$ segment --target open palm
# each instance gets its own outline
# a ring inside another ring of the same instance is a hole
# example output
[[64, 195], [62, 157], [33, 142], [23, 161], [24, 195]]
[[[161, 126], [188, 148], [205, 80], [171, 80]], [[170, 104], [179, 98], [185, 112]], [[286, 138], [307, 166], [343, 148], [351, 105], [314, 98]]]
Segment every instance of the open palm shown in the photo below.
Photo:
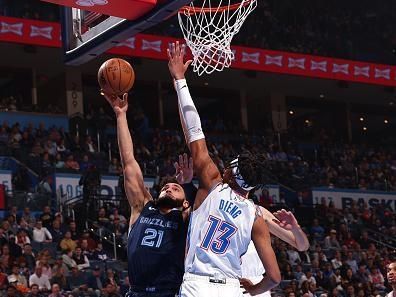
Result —
[[278, 219], [276, 220], [272, 220], [276, 223], [281, 227], [287, 230], [291, 230], [295, 227], [298, 226], [298, 222], [297, 221], [293, 214], [289, 211], [284, 210], [286, 209], [282, 209], [272, 214]]
[[178, 183], [181, 184], [186, 184], [191, 182], [193, 177], [193, 162], [192, 157], [188, 158], [187, 154], [186, 153], [182, 155], [179, 155], [179, 162], [174, 162], [174, 166], [176, 170], [176, 178]]
[[119, 96], [110, 94], [105, 94], [107, 93], [102, 92], [103, 95], [112, 107], [117, 116], [118, 115], [122, 113], [126, 113], [126, 112], [128, 108], [128, 94], [126, 93], [120, 98]]

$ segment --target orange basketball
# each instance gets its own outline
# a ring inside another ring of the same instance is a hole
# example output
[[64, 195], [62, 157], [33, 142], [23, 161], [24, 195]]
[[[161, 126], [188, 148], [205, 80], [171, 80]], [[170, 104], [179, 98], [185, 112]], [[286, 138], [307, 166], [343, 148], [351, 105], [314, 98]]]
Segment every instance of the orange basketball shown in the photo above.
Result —
[[135, 79], [135, 74], [133, 69], [131, 65], [126, 61], [122, 59], [116, 58], [112, 58], [103, 63], [100, 68], [98, 72], [98, 82], [100, 86], [102, 91], [108, 94], [121, 95], [128, 92], [132, 87], [134, 83]]

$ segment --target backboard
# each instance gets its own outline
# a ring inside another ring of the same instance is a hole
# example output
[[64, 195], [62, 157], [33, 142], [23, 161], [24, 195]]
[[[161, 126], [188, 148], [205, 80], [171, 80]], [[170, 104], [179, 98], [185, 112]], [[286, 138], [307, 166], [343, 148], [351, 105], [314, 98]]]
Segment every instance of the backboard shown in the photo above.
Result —
[[192, 0], [41, 0], [61, 5], [62, 38], [65, 57], [65, 63], [69, 65], [80, 65], [87, 62], [111, 48], [131, 37], [155, 25], [177, 13], [178, 9], [188, 4]]

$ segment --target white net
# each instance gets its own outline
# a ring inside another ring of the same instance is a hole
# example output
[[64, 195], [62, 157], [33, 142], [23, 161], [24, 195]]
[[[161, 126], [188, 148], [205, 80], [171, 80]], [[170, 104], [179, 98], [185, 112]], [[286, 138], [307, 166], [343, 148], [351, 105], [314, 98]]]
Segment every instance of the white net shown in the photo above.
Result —
[[187, 44], [191, 50], [193, 55], [193, 71], [200, 75], [204, 73], [210, 74], [216, 71], [221, 71], [225, 68], [229, 68], [234, 58], [234, 52], [231, 50], [230, 45], [234, 35], [238, 33], [247, 16], [256, 8], [257, 4], [256, 0], [242, 0], [242, 2], [237, 4], [232, 4], [230, 0], [203, 0], [202, 8], [194, 7], [193, 2], [188, 6], [179, 11], [178, 16], [180, 26]]

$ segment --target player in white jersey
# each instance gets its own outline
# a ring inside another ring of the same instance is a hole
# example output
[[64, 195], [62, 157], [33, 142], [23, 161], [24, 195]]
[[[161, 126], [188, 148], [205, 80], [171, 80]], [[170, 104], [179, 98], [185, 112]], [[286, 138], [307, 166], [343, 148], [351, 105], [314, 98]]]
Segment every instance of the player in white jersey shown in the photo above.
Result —
[[392, 291], [386, 295], [388, 296], [386, 297], [396, 297], [396, 261], [394, 261], [388, 265], [387, 270], [387, 276], [388, 284], [392, 287]]
[[190, 223], [187, 241], [187, 252], [185, 264], [185, 273], [179, 296], [186, 297], [225, 297], [242, 296], [239, 286], [239, 280], [241, 276], [240, 257], [246, 252], [251, 239], [254, 243], [259, 256], [267, 272], [265, 277], [258, 284], [254, 285], [247, 283], [245, 289], [252, 294], [259, 294], [276, 286], [280, 281], [280, 273], [274, 252], [271, 245], [268, 228], [259, 210], [250, 201], [246, 199], [249, 192], [256, 184], [256, 179], [245, 180], [246, 168], [255, 167], [260, 173], [255, 177], [265, 177], [260, 171], [263, 167], [258, 164], [245, 164], [249, 159], [248, 153], [240, 155], [230, 168], [226, 170], [222, 179], [219, 171], [209, 155], [204, 135], [202, 131], [200, 119], [188, 89], [184, 74], [191, 62], [183, 63], [184, 51], [177, 43], [172, 45], [168, 52], [170, 72], [174, 79], [178, 98], [179, 113], [186, 141], [192, 156], [194, 169], [199, 179], [199, 187], [190, 218]]
[[[302, 230], [293, 214], [290, 212], [283, 209], [278, 211], [273, 214], [263, 207], [260, 207], [263, 217], [269, 228], [269, 232], [284, 241], [288, 243], [300, 251], [306, 251], [309, 247], [309, 242], [305, 234]], [[257, 284], [262, 280], [265, 270], [259, 259], [258, 255], [253, 243], [251, 242], [246, 253], [241, 257], [242, 265], [241, 264], [242, 272], [242, 278], [241, 283], [247, 282], [253, 284]], [[270, 290], [261, 294], [254, 296], [263, 297], [271, 297]], [[252, 296], [243, 288], [241, 288], [244, 297]]]

